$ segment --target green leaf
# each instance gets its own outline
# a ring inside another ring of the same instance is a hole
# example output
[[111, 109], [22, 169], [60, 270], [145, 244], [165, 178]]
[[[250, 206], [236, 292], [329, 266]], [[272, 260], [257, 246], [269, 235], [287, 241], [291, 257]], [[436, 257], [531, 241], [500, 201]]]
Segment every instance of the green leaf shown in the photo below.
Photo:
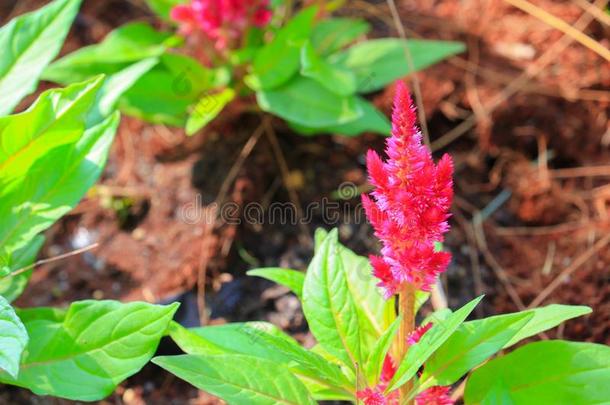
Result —
[[554, 327], [570, 319], [587, 314], [592, 312], [591, 308], [584, 306], [574, 306], [555, 304], [537, 308], [527, 311], [534, 314], [533, 318], [514, 336], [504, 346], [504, 348], [511, 346], [524, 339], [545, 331]]
[[315, 400], [320, 401], [346, 401], [350, 402], [354, 399], [354, 395], [351, 393], [347, 393], [344, 391], [333, 389], [329, 389], [326, 385], [320, 384], [315, 381], [304, 379], [302, 381]]
[[172, 320], [168, 328], [168, 333], [174, 342], [179, 346], [181, 350], [188, 354], [224, 354], [226, 350], [201, 336], [195, 333], [190, 329], [185, 328]]
[[[14, 252], [11, 256], [9, 270], [11, 273], [31, 265], [37, 257], [39, 251], [45, 240], [43, 236], [39, 235], [33, 238], [31, 242]], [[0, 278], [0, 296], [4, 297], [7, 301], [11, 302], [18, 298], [26, 287], [31, 276], [32, 270], [29, 270], [13, 276], [8, 275], [4, 277]]]
[[186, 124], [186, 133], [189, 135], [193, 135], [214, 119], [235, 96], [235, 91], [229, 87], [217, 93], [203, 95], [199, 101], [195, 104]]
[[315, 26], [312, 32], [311, 41], [316, 51], [321, 55], [329, 55], [339, 50], [370, 30], [370, 26], [366, 21], [358, 19], [342, 18], [330, 18], [322, 21]]
[[303, 291], [303, 310], [311, 331], [322, 347], [353, 370], [359, 365], [363, 364], [361, 353], [359, 322], [357, 309], [349, 289], [346, 273], [339, 251], [337, 236], [337, 230], [332, 230], [317, 251], [307, 270]]
[[22, 139], [30, 142], [9, 143], [7, 159], [0, 162], [3, 171], [0, 177], [0, 184], [5, 184], [0, 194], [0, 245], [9, 251], [17, 250], [26, 244], [37, 234], [47, 228], [76, 205], [101, 174], [120, 118], [117, 113], [91, 128], [84, 129], [85, 116], [99, 89], [100, 80], [72, 86], [63, 90], [50, 92], [25, 113], [0, 119], [0, 140], [20, 132]]
[[316, 404], [304, 385], [284, 367], [271, 361], [259, 358], [237, 354], [226, 354], [222, 355], [195, 355], [163, 356], [154, 358], [153, 362], [163, 368], [200, 389], [210, 393], [232, 404], [273, 405], [277, 404], [312, 405]]
[[348, 136], [354, 136], [359, 135], [365, 132], [373, 132], [385, 135], [389, 135], [391, 131], [391, 125], [389, 121], [383, 113], [375, 108], [371, 103], [360, 97], [356, 97], [356, 103], [362, 111], [362, 116], [353, 121], [346, 124], [317, 128], [306, 127], [301, 125], [290, 122], [289, 124], [298, 132], [304, 135], [314, 135], [322, 133], [327, 133], [338, 134]]
[[146, 59], [160, 57], [170, 46], [175, 44], [177, 39], [170, 34], [157, 32], [154, 28], [145, 23], [138, 22], [124, 25], [113, 31], [100, 43], [82, 48], [66, 56], [55, 62], [46, 69], [43, 75], [43, 79], [65, 85], [91, 78], [100, 74], [105, 74], [109, 75], [117, 73], [132, 64]]
[[0, 118], [0, 166], [0, 196], [5, 195], [16, 185], [15, 180], [22, 180], [25, 174], [39, 157], [44, 156], [47, 152], [56, 147], [73, 142], [82, 134], [87, 116], [93, 105], [102, 82], [101, 77], [94, 80], [68, 87], [64, 89], [50, 90], [43, 93], [34, 104], [25, 112], [11, 116]]
[[464, 323], [456, 330], [446, 342], [441, 345], [427, 361], [422, 375], [419, 380], [421, 390], [438, 385], [445, 386], [453, 384], [469, 371], [497, 352], [531, 320], [534, 314], [525, 312], [501, 316], [496, 316]]
[[[372, 270], [368, 258], [357, 255], [351, 250], [339, 243], [339, 253], [345, 268], [349, 289], [358, 312], [361, 334], [361, 346], [363, 358], [368, 356], [368, 350], [387, 329], [395, 319], [395, 303], [394, 298], [385, 300], [376, 285], [376, 281], [372, 274]], [[317, 252], [328, 235], [324, 229], [318, 228], [315, 233], [315, 251]]]
[[170, 21], [170, 12], [173, 7], [177, 5], [186, 3], [186, 0], [146, 0], [146, 2], [151, 9], [160, 17], [166, 20]]
[[102, 86], [95, 109], [90, 118], [95, 121], [100, 121], [105, 117], [111, 114], [115, 109], [120, 97], [130, 89], [141, 77], [152, 69], [159, 62], [159, 58], [149, 58], [133, 64], [107, 78]]
[[411, 53], [414, 70], [419, 71], [448, 57], [463, 51], [464, 47], [462, 43], [441, 41], [423, 40], [404, 40], [392, 38], [386, 38], [363, 42], [355, 45], [343, 52], [334, 55], [328, 60], [333, 64], [347, 68], [353, 71], [356, 75], [358, 86], [358, 92], [363, 93], [371, 92], [382, 88], [387, 84], [412, 72], [407, 57], [407, 51]]
[[226, 352], [247, 355], [264, 358], [276, 362], [288, 362], [291, 358], [269, 346], [261, 337], [265, 335], [269, 335], [289, 341], [290, 343], [298, 346], [298, 343], [291, 338], [274, 325], [266, 322], [248, 322], [246, 323], [231, 323], [215, 326], [209, 326], [189, 329], [190, 332], [217, 346]]
[[289, 288], [299, 299], [302, 299], [302, 293], [305, 276], [303, 272], [295, 270], [282, 268], [262, 268], [258, 269], [254, 269], [247, 272], [248, 275], [261, 277], [285, 286]]
[[13, 378], [17, 378], [19, 371], [19, 365], [21, 356], [28, 342], [28, 335], [24, 326], [12, 307], [4, 298], [0, 296], [0, 370], [4, 370], [9, 375]]
[[2, 52], [0, 59], [0, 116], [9, 114], [24, 96], [28, 95], [36, 89], [40, 75], [48, 64], [59, 52], [80, 6], [81, 0], [56, 0], [37, 11], [23, 15], [12, 20], [0, 30], [0, 48]]
[[362, 116], [363, 112], [355, 96], [343, 97], [333, 93], [312, 79], [297, 76], [280, 87], [272, 90], [263, 90], [256, 93], [259, 106], [264, 110], [287, 120], [301, 125], [313, 127], [323, 127], [348, 123]]
[[394, 298], [385, 300], [372, 274], [372, 270], [368, 258], [357, 255], [352, 251], [338, 243], [339, 253], [346, 273], [349, 290], [357, 311], [360, 334], [362, 359], [366, 360], [369, 355], [369, 351], [380, 337], [395, 319], [395, 311]]
[[213, 71], [200, 65], [198, 61], [186, 56], [175, 54], [165, 54], [160, 57], [161, 62], [151, 70], [142, 76], [124, 95], [119, 103], [121, 110], [128, 114], [153, 123], [159, 123], [182, 127], [187, 123], [190, 109], [205, 93], [222, 82], [220, 71]]
[[178, 305], [161, 306], [138, 302], [123, 304], [112, 301], [79, 301], [71, 304], [67, 311], [61, 311], [50, 308], [39, 308], [18, 311], [30, 337], [22, 359], [18, 378], [12, 378], [7, 374], [0, 374], [0, 381], [29, 389], [38, 395], [51, 395], [74, 400], [87, 401], [99, 400], [110, 394], [118, 384], [141, 369], [153, 355]]
[[350, 70], [344, 69], [335, 65], [331, 65], [317, 55], [315, 50], [309, 41], [301, 48], [301, 68], [300, 72], [302, 76], [312, 78], [330, 91], [341, 96], [348, 96], [356, 92], [356, 77]]
[[384, 333], [375, 344], [370, 354], [366, 363], [365, 370], [367, 379], [370, 385], [375, 385], [379, 382], [384, 361], [387, 354], [390, 349], [399, 328], [402, 317], [398, 316], [392, 324]]
[[[475, 370], [468, 380], [465, 391], [465, 404], [494, 404], [497, 397], [510, 398], [516, 404], [563, 404], [578, 405], [607, 404], [610, 397], [610, 384], [608, 384], [610, 373], [610, 347], [603, 345], [552, 340], [532, 343], [521, 347], [509, 354], [495, 359]], [[496, 381], [502, 381], [503, 387], [498, 387]]]
[[291, 371], [302, 378], [304, 381], [315, 381], [323, 384], [331, 390], [349, 394], [354, 382], [347, 379], [345, 375], [342, 373], [339, 365], [329, 361], [313, 351], [309, 351], [300, 346], [295, 340], [268, 333], [263, 333], [258, 335], [259, 339], [266, 344], [290, 358], [291, 362], [288, 366]]
[[255, 90], [268, 90], [279, 86], [288, 81], [299, 70], [300, 56], [300, 49], [310, 35], [314, 19], [317, 12], [317, 7], [308, 7], [303, 10], [293, 18], [282, 28], [277, 32], [273, 40], [256, 53], [252, 66], [252, 74], [246, 78], [247, 84]]
[[419, 342], [409, 348], [405, 357], [401, 362], [393, 378], [390, 382], [386, 392], [390, 392], [401, 386], [413, 377], [426, 360], [447, 340], [464, 321], [484, 296], [480, 296], [471, 301], [455, 312], [450, 314], [445, 320], [440, 320], [434, 323], [433, 327], [423, 335]]
[[284, 333], [275, 326], [265, 322], [246, 322], [187, 329], [173, 323], [170, 329], [170, 335], [180, 348], [188, 354], [241, 354], [261, 358], [286, 365], [289, 369], [295, 373], [320, 382], [327, 387], [350, 387], [349, 383], [341, 372], [338, 366], [334, 365], [315, 353], [308, 351], [302, 347], [292, 338]]

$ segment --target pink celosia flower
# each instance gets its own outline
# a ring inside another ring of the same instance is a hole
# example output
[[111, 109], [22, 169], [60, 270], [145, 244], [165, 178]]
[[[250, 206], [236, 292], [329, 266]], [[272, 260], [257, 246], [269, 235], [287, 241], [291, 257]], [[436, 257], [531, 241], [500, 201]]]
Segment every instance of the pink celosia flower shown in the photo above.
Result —
[[430, 328], [434, 325], [430, 322], [426, 324], [418, 327], [410, 333], [407, 337], [407, 346], [411, 346], [417, 343]]
[[408, 89], [403, 82], [397, 82], [392, 119], [392, 135], [387, 141], [386, 152], [389, 159], [384, 162], [374, 150], [367, 153], [367, 166], [370, 180], [375, 188], [372, 195], [375, 199], [362, 195], [363, 204], [368, 218], [375, 230], [375, 234], [382, 242], [381, 257], [371, 257], [373, 273], [380, 281], [378, 285], [383, 288], [386, 298], [396, 293], [403, 283], [410, 283], [418, 289], [429, 291], [440, 273], [446, 269], [450, 260], [450, 253], [434, 251], [434, 243], [442, 240], [449, 227], [447, 221], [453, 196], [452, 180], [453, 164], [450, 156], [444, 155], [436, 166], [433, 162], [430, 151], [422, 144], [422, 136], [416, 125], [416, 115]]
[[171, 11], [170, 17], [180, 24], [180, 32], [186, 35], [191, 34], [195, 31], [200, 31], [207, 37], [215, 42], [215, 47], [220, 50], [225, 49], [231, 41], [242, 36], [245, 30], [251, 25], [262, 27], [269, 23], [273, 14], [269, 8], [269, 0], [193, 0], [188, 4], [176, 5]]
[[416, 405], [453, 405], [454, 403], [449, 394], [450, 388], [452, 387], [446, 386], [436, 386], [427, 389], [416, 396]]

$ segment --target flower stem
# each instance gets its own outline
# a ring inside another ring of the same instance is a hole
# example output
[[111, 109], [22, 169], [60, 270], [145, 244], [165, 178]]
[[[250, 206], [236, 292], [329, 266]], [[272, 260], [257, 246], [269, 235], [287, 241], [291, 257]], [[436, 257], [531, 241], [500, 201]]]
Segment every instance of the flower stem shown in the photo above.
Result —
[[[402, 316], [402, 321], [399, 329], [397, 347], [397, 365], [400, 365], [404, 358], [408, 349], [407, 342], [408, 335], [415, 329], [415, 315], [414, 311], [415, 293], [413, 286], [407, 283], [399, 292], [399, 312]], [[400, 388], [400, 403], [402, 404], [413, 405], [413, 400], [407, 400], [413, 385], [412, 381], [409, 381]]]

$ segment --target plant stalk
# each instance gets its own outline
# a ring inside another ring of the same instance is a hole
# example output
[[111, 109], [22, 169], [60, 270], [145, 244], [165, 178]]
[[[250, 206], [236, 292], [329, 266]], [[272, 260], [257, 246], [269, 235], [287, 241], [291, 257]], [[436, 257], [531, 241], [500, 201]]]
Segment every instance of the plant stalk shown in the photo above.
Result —
[[[407, 342], [408, 335], [415, 329], [415, 315], [414, 311], [415, 307], [415, 291], [412, 285], [407, 283], [399, 292], [399, 312], [402, 316], [402, 321], [399, 328], [398, 339], [396, 347], [397, 357], [397, 367], [399, 366], [405, 357], [408, 349]], [[413, 387], [413, 382], [410, 380], [399, 389], [401, 404], [413, 405], [414, 401], [408, 399]]]

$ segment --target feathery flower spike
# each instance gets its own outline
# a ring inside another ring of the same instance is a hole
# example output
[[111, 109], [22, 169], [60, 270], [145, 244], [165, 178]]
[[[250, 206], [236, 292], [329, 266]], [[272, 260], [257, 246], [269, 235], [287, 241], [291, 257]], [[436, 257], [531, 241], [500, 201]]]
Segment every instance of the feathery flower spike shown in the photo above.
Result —
[[392, 117], [392, 134], [386, 145], [387, 161], [383, 161], [377, 153], [369, 149], [367, 156], [367, 167], [370, 180], [374, 187], [371, 197], [363, 194], [362, 201], [367, 216], [382, 244], [381, 257], [370, 257], [374, 275], [378, 278], [386, 299], [395, 294], [403, 284], [409, 283], [419, 290], [429, 291], [440, 273], [446, 270], [450, 260], [450, 253], [435, 251], [434, 244], [443, 240], [443, 235], [449, 230], [448, 219], [453, 196], [453, 164], [451, 158], [445, 154], [435, 166], [430, 152], [422, 143], [422, 136], [416, 125], [416, 114], [409, 91], [403, 82], [399, 81], [396, 86], [396, 92]]

